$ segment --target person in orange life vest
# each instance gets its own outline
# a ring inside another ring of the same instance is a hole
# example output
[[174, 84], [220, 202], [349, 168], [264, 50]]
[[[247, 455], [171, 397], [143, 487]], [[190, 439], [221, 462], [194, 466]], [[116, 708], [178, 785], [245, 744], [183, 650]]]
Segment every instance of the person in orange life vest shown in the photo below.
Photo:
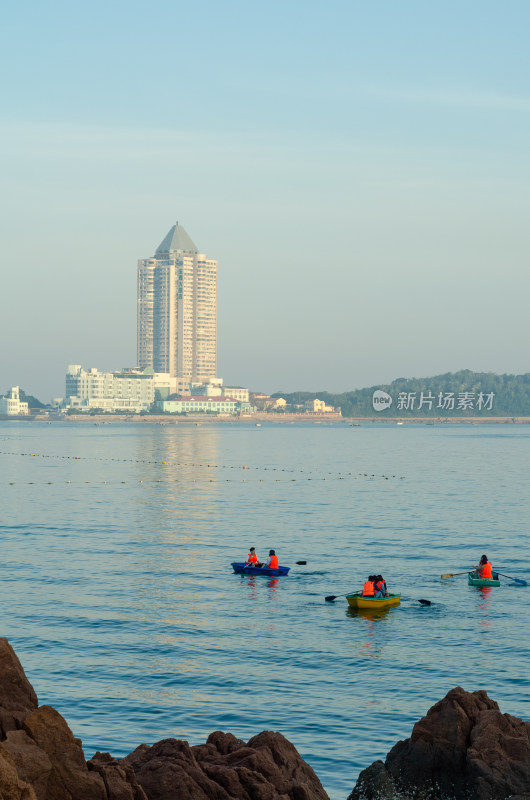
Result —
[[492, 566], [488, 559], [486, 555], [482, 555], [479, 564], [476, 568], [477, 577], [483, 579], [492, 579], [493, 576], [492, 571]]
[[271, 569], [278, 569], [279, 563], [278, 558], [275, 553], [275, 550], [269, 550], [269, 556], [264, 566]]
[[246, 561], [245, 566], [249, 566], [262, 567], [263, 565], [258, 559], [254, 547], [251, 547]]
[[381, 575], [376, 575], [374, 584], [375, 596], [376, 598], [380, 598], [385, 597], [387, 593], [386, 588], [386, 583]]
[[376, 576], [372, 575], [368, 577], [368, 578], [364, 585], [362, 593], [362, 597], [373, 597], [375, 594], [375, 587], [374, 582]]

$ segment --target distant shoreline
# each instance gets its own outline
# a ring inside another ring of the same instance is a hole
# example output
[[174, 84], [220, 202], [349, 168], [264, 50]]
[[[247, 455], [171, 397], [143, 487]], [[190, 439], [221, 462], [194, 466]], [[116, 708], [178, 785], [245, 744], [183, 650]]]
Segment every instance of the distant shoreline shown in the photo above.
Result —
[[210, 415], [199, 414], [183, 416], [123, 414], [65, 415], [36, 414], [25, 416], [0, 416], [0, 422], [21, 421], [47, 423], [79, 422], [94, 425], [100, 425], [127, 422], [143, 424], [156, 424], [164, 426], [180, 424], [187, 425], [199, 425], [220, 422], [236, 424], [246, 423], [255, 425], [259, 423], [288, 424], [299, 422], [318, 424], [325, 422], [340, 422], [345, 426], [368, 425], [376, 423], [395, 424], [421, 424], [428, 425], [453, 424], [530, 424], [530, 417], [500, 417], [344, 417], [338, 414], [282, 414], [256, 413], [250, 416]]

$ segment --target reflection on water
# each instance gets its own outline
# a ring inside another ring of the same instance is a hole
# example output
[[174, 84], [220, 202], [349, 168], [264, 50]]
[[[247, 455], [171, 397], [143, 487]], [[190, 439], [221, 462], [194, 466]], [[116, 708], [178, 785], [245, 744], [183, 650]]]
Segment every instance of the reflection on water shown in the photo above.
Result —
[[348, 607], [346, 611], [346, 615], [353, 618], [362, 618], [373, 621], [377, 620], [380, 621], [386, 619], [388, 615], [395, 611], [396, 606], [383, 609], [361, 608], [356, 608]]
[[[481, 587], [479, 591], [480, 602], [479, 603], [479, 607], [481, 611], [487, 613], [491, 611], [492, 607], [492, 600], [491, 593], [494, 587]], [[491, 619], [487, 616], [481, 618], [479, 624], [485, 628], [491, 628], [492, 624]]]
[[383, 638], [379, 635], [381, 624], [390, 619], [390, 615], [395, 611], [395, 608], [379, 609], [360, 609], [348, 607], [346, 611], [346, 616], [355, 619], [360, 629], [359, 649], [360, 655], [366, 658], [375, 658], [381, 656], [383, 652]]
[[259, 600], [262, 595], [259, 588], [266, 590], [266, 596], [268, 600], [277, 600], [280, 581], [278, 577], [261, 576], [253, 574], [251, 575], [246, 575], [242, 574], [240, 578], [246, 585], [250, 599], [255, 600]]

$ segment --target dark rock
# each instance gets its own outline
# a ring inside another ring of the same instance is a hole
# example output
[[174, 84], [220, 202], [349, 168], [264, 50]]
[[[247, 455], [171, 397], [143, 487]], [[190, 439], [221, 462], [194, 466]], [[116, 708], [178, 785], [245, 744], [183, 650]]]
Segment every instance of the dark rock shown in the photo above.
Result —
[[138, 784], [132, 767], [123, 761], [119, 761], [113, 758], [110, 754], [97, 752], [88, 762], [88, 768], [97, 772], [103, 779], [107, 792], [108, 800], [148, 800], [143, 790]]
[[43, 794], [38, 794], [39, 800], [50, 798], [57, 800], [107, 800], [107, 794], [101, 776], [94, 772], [90, 772], [86, 763], [80, 741], [74, 737], [64, 718], [50, 706], [42, 706], [24, 719], [24, 730], [42, 752], [48, 757], [51, 767]]
[[46, 754], [25, 731], [9, 731], [3, 745], [4, 749], [10, 753], [20, 778], [32, 786], [38, 799], [45, 798], [48, 780], [53, 768], [52, 762]]
[[138, 782], [144, 789], [149, 800], [329, 800], [313, 770], [302, 759], [292, 744], [279, 733], [263, 732], [246, 743], [230, 734], [217, 731], [210, 735], [205, 744], [191, 747], [185, 742], [169, 739], [161, 741], [151, 747], [141, 746], [123, 760], [134, 768]]
[[384, 764], [377, 762], [360, 774], [358, 781], [348, 800], [441, 800], [504, 800], [515, 795], [530, 800], [530, 723], [500, 712], [498, 705], [483, 691], [469, 693], [458, 687], [450, 691], [444, 699], [434, 705], [414, 727], [410, 739], [397, 743], [388, 754]]
[[36, 794], [31, 786], [19, 777], [16, 765], [10, 753], [5, 749], [4, 745], [0, 742], [0, 797], [3, 800], [37, 800]]
[[218, 731], [210, 735], [205, 745], [192, 747], [197, 760], [210, 775], [213, 767], [225, 770], [233, 770], [237, 775], [242, 791], [230, 796], [253, 799], [258, 785], [265, 791], [264, 781], [277, 792], [273, 796], [285, 797], [294, 800], [325, 800], [327, 795], [311, 767], [302, 759], [294, 746], [280, 733], [265, 731], [250, 739], [247, 745], [230, 734], [225, 734]]
[[36, 693], [26, 677], [19, 660], [6, 638], [0, 638], [0, 739], [4, 738], [9, 730], [15, 730], [21, 727], [22, 721], [26, 715], [38, 707], [38, 701]]

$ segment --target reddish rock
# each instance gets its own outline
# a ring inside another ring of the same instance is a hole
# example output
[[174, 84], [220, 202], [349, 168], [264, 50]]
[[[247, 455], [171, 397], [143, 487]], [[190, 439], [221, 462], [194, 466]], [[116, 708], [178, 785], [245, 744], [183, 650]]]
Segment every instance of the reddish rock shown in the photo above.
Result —
[[10, 753], [4, 747], [0, 742], [0, 797], [3, 800], [37, 800], [36, 795], [32, 787], [27, 783], [20, 779], [15, 763]]
[[21, 723], [25, 716], [38, 707], [38, 701], [36, 693], [26, 677], [18, 658], [6, 639], [2, 637], [0, 641], [0, 739], [4, 739], [9, 730], [15, 730], [21, 727]]
[[10, 753], [20, 778], [32, 786], [34, 790], [38, 800], [45, 798], [49, 777], [53, 769], [52, 763], [46, 754], [25, 731], [10, 731], [3, 745], [4, 749]]
[[123, 760], [134, 768], [138, 782], [144, 789], [149, 800], [329, 800], [314, 772], [300, 756], [292, 744], [279, 733], [263, 732], [246, 743], [230, 734], [217, 731], [210, 735], [206, 744], [191, 747], [185, 742], [168, 739], [149, 747], [142, 745]]
[[114, 759], [110, 754], [97, 752], [92, 759], [88, 761], [88, 768], [98, 773], [103, 779], [107, 793], [108, 800], [147, 800], [147, 796], [143, 790], [138, 784], [132, 767], [125, 762]]
[[188, 743], [174, 739], [165, 739], [152, 746], [142, 745], [122, 760], [133, 768], [138, 782], [150, 800], [174, 800], [182, 798], [189, 800], [228, 800], [229, 796], [215, 781], [209, 779], [197, 762]]
[[280, 733], [265, 731], [250, 739], [247, 745], [230, 734], [215, 732], [209, 736], [206, 745], [193, 747], [192, 749], [199, 763], [206, 769], [216, 766], [232, 769], [236, 771], [247, 794], [238, 794], [234, 797], [248, 797], [252, 800], [254, 790], [249, 788], [249, 780], [263, 779], [281, 795], [294, 800], [327, 800], [327, 795], [313, 770], [301, 757], [294, 746]]
[[445, 797], [457, 800], [503, 800], [517, 796], [530, 799], [530, 723], [500, 712], [497, 703], [491, 700], [484, 691], [469, 693], [458, 687], [450, 691], [444, 699], [434, 705], [423, 719], [414, 726], [410, 739], [397, 743], [388, 754], [385, 763], [376, 762], [361, 773], [356, 786], [348, 800], [402, 800]]
[[52, 767], [47, 780], [45, 794], [41, 797], [56, 800], [107, 800], [107, 796], [102, 778], [96, 773], [89, 771], [79, 739], [75, 739], [65, 720], [56, 710], [49, 706], [42, 706], [24, 719], [24, 729], [31, 739], [47, 755]]

